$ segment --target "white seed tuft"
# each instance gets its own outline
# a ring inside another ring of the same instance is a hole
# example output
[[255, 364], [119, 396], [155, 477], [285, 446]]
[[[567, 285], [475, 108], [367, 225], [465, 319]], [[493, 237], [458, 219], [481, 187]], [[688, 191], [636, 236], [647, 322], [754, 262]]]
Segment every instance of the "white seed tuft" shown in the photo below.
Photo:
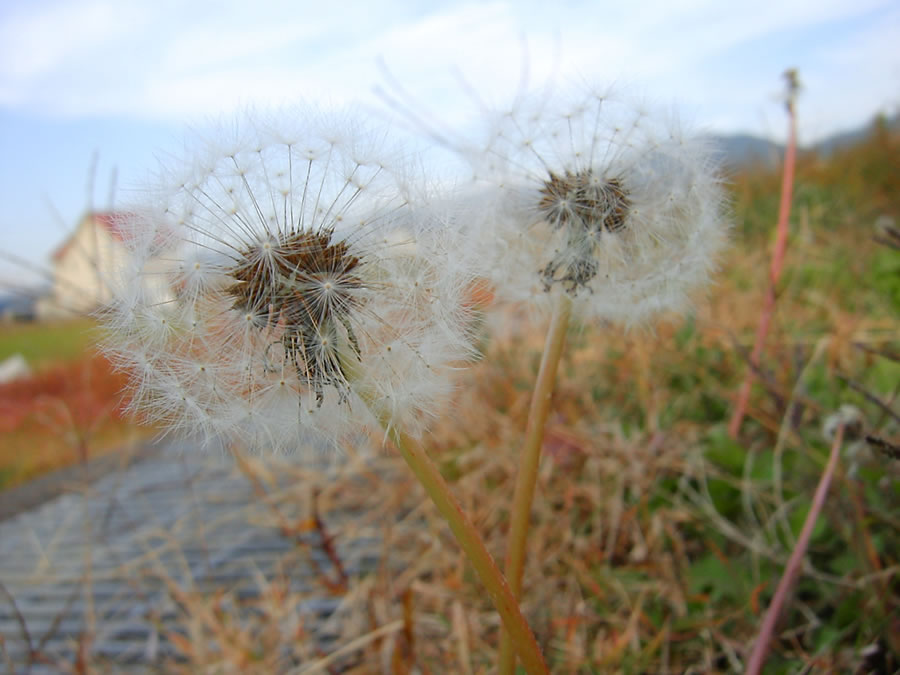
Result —
[[355, 126], [352, 135], [333, 124], [326, 131], [312, 121], [306, 129], [274, 132], [272, 125], [246, 120], [230, 129], [223, 148], [202, 144], [194, 159], [179, 167], [175, 181], [163, 179], [144, 202], [132, 205], [129, 226], [136, 234], [131, 261], [105, 319], [111, 333], [109, 352], [133, 374], [134, 407], [150, 420], [176, 431], [191, 433], [210, 443], [240, 442], [256, 448], [282, 451], [308, 444], [332, 448], [363, 429], [385, 423], [417, 434], [451, 390], [448, 375], [454, 364], [471, 356], [467, 296], [470, 277], [464, 266], [454, 262], [442, 223], [435, 223], [435, 214], [411, 203], [394, 167], [399, 156], [383, 143], [383, 134]]
[[659, 311], [684, 308], [690, 291], [706, 282], [728, 237], [720, 175], [707, 141], [686, 134], [672, 117], [653, 113], [610, 95], [591, 90], [568, 102], [553, 92], [521, 97], [511, 110], [495, 116], [489, 124], [485, 140], [462, 149], [476, 173], [467, 196], [473, 241], [484, 257], [486, 275], [493, 282], [498, 298], [547, 308], [555, 295], [565, 293], [572, 299], [575, 314], [584, 319], [609, 319], [633, 324]]

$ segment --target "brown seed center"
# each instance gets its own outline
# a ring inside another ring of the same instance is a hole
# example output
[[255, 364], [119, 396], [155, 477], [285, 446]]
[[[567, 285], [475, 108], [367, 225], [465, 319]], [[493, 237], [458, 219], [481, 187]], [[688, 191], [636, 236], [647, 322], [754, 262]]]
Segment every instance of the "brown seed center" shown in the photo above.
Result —
[[358, 341], [352, 330], [349, 317], [352, 309], [360, 303], [358, 291], [364, 286], [359, 274], [360, 259], [351, 253], [349, 244], [342, 240], [335, 241], [332, 229], [318, 231], [304, 230], [282, 233], [266, 241], [239, 250], [239, 262], [228, 272], [235, 282], [226, 292], [235, 299], [234, 308], [254, 316], [254, 322], [260, 329], [277, 326], [281, 329], [280, 342], [287, 360], [316, 393], [320, 405], [323, 399], [325, 386], [334, 385], [343, 401], [349, 390], [339, 351], [339, 335], [342, 331], [353, 351], [359, 356]]
[[538, 206], [539, 210], [555, 228], [569, 227], [573, 226], [596, 232], [603, 230], [610, 232], [616, 232], [624, 229], [630, 201], [619, 178], [613, 178], [598, 180], [591, 169], [574, 172], [567, 171], [561, 176], [552, 172], [540, 190], [541, 197]]
[[598, 179], [590, 168], [576, 172], [567, 171], [561, 175], [551, 172], [549, 178], [540, 189], [539, 211], [554, 229], [565, 231], [566, 244], [540, 272], [547, 292], [555, 282], [564, 284], [568, 293], [575, 295], [580, 287], [585, 287], [597, 275], [599, 267], [594, 257], [594, 250], [598, 243], [597, 235], [605, 232], [612, 233], [624, 230], [631, 203], [620, 178]]

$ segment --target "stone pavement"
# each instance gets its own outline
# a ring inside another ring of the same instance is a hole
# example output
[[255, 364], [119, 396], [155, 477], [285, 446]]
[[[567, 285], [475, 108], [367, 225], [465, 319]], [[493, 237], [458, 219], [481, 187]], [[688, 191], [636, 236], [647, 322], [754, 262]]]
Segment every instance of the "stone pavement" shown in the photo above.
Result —
[[[282, 535], [271, 517], [271, 508], [260, 502], [253, 483], [231, 461], [219, 455], [205, 455], [171, 442], [141, 461], [109, 473], [79, 491], [65, 493], [0, 522], [0, 651], [0, 670], [38, 674], [74, 671], [78, 657], [107, 664], [112, 672], [153, 671], [176, 654], [166, 635], [185, 629], [176, 622], [183, 610], [170, 591], [173, 586], [200, 591], [226, 590], [232, 597], [247, 597], [259, 592], [260, 582], [282, 572], [285, 556], [303, 547], [289, 575], [291, 590], [308, 593], [298, 612], [309, 616], [311, 625], [324, 625], [341, 600], [326, 593], [308, 595], [315, 567], [327, 571], [332, 568], [314, 529], [298, 537]], [[378, 543], [363, 537], [338, 545], [338, 551], [350, 576], [374, 568]], [[329, 637], [325, 630], [319, 637], [325, 645]]]

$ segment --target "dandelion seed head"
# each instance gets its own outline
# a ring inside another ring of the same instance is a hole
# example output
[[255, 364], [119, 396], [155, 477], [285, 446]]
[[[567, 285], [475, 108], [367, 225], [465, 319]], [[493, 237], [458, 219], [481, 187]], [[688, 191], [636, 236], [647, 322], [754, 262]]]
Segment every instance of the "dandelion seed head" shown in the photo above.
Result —
[[[223, 143], [202, 142], [191, 167], [163, 174], [144, 202], [134, 205], [132, 226], [141, 241], [153, 240], [156, 232], [169, 232], [164, 250], [138, 245], [106, 318], [112, 334], [109, 350], [122, 366], [134, 373], [135, 407], [147, 418], [172, 430], [194, 434], [206, 443], [235, 442], [279, 451], [307, 444], [333, 449], [350, 435], [386, 422], [418, 433], [449, 390], [447, 375], [457, 361], [471, 356], [468, 316], [464, 306], [468, 269], [451, 261], [450, 250], [434, 215], [410, 201], [402, 171], [393, 169], [400, 155], [389, 147], [379, 152], [384, 136], [358, 126], [322, 125], [311, 115], [306, 129], [275, 130], [271, 120], [247, 119], [229, 130]], [[138, 361], [131, 354], [136, 350], [146, 356]]]
[[683, 308], [692, 289], [705, 283], [727, 238], [720, 176], [710, 148], [705, 140], [685, 133], [671, 115], [659, 114], [607, 92], [581, 91], [568, 101], [557, 90], [522, 96], [511, 109], [493, 119], [485, 141], [464, 150], [475, 170], [471, 197], [482, 205], [472, 228], [477, 248], [493, 252], [485, 266], [499, 298], [548, 308], [557, 293], [570, 296], [575, 313], [586, 319], [599, 318], [635, 323], [658, 311]]

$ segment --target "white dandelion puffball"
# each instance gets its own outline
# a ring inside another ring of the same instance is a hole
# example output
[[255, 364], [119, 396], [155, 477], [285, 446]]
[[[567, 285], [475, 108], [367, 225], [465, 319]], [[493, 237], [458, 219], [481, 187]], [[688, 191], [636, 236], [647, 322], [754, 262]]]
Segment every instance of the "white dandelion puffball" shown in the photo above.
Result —
[[130, 256], [116, 299], [105, 313], [113, 358], [132, 373], [133, 407], [151, 421], [217, 443], [238, 442], [255, 449], [292, 450], [304, 443], [333, 448], [361, 429], [394, 426], [419, 434], [451, 387], [448, 370], [471, 355], [466, 300], [470, 277], [449, 259], [444, 229], [408, 200], [378, 133], [366, 133], [342, 121], [330, 130], [312, 122], [295, 134], [278, 131], [249, 119], [227, 133], [232, 139], [204, 145], [193, 161], [179, 163], [179, 178], [165, 177], [143, 202], [129, 208]]
[[705, 283], [728, 236], [718, 167], [705, 140], [686, 135], [670, 117], [657, 116], [617, 98], [592, 91], [567, 101], [554, 91], [519, 98], [513, 108], [492, 118], [486, 140], [467, 153], [476, 173], [472, 194], [474, 234], [482, 251], [492, 251], [487, 267], [498, 298], [548, 306], [556, 293], [570, 296], [576, 316], [634, 323], [658, 311], [684, 307], [690, 290]]

